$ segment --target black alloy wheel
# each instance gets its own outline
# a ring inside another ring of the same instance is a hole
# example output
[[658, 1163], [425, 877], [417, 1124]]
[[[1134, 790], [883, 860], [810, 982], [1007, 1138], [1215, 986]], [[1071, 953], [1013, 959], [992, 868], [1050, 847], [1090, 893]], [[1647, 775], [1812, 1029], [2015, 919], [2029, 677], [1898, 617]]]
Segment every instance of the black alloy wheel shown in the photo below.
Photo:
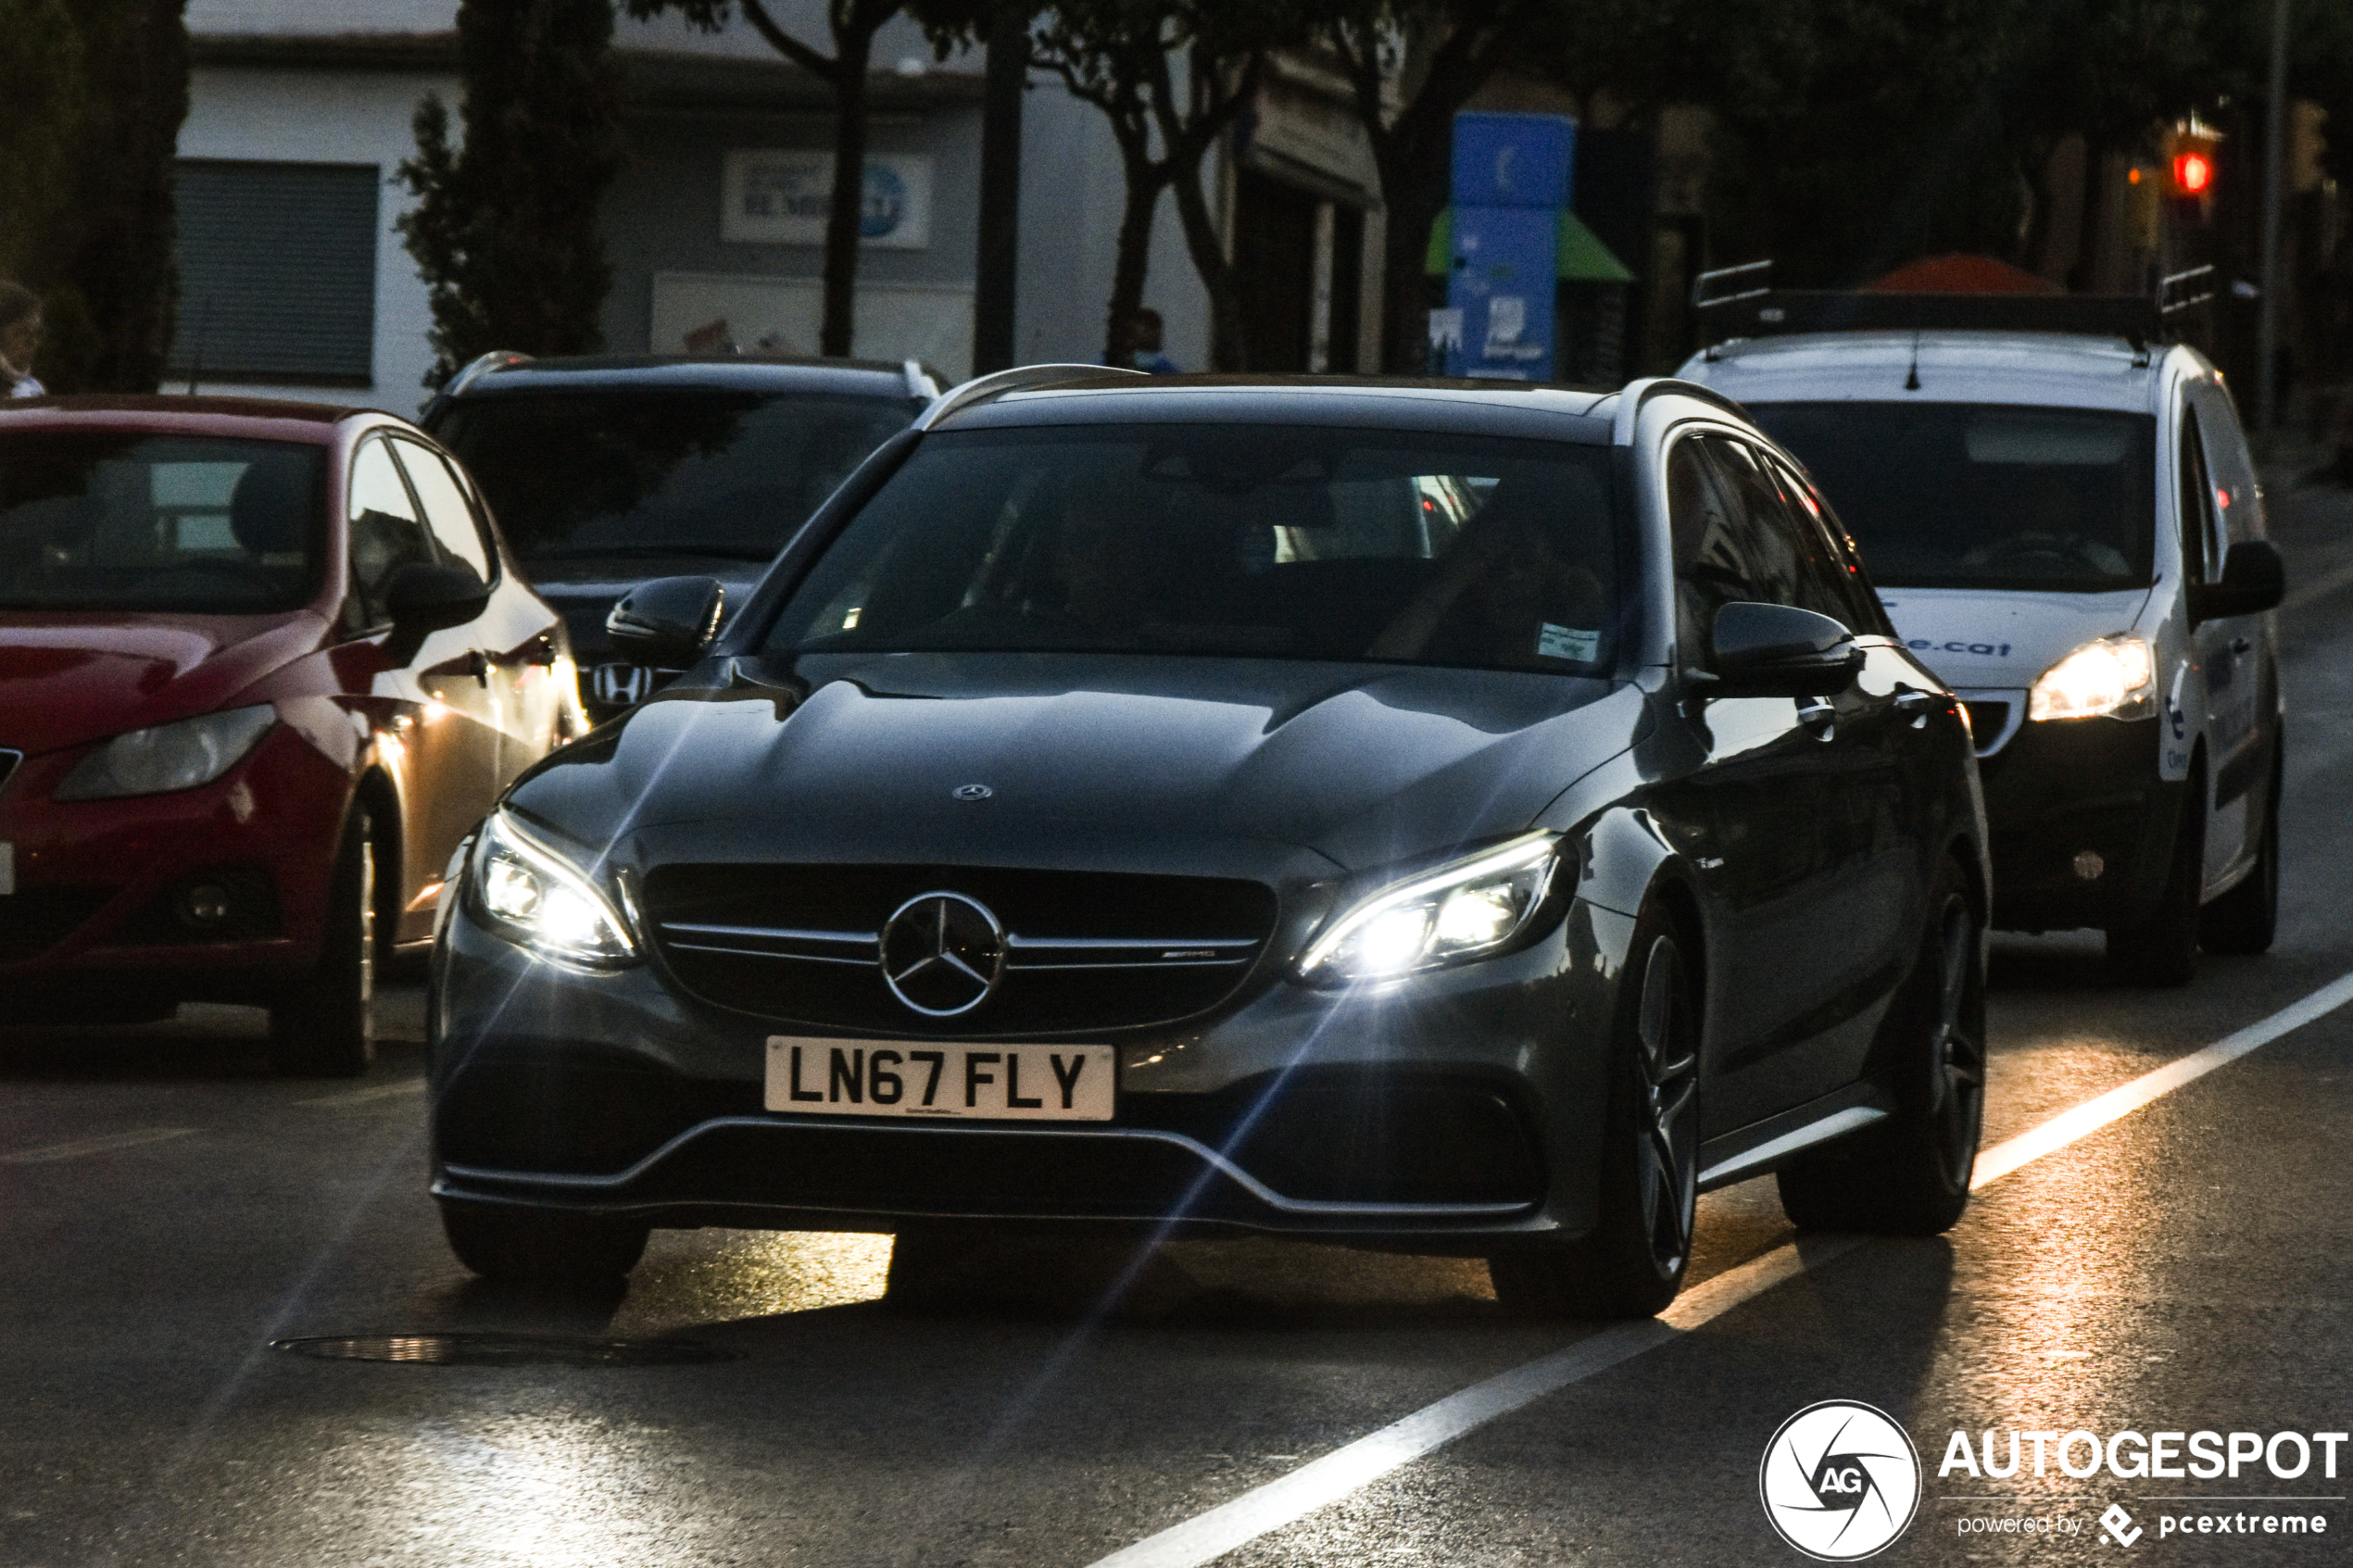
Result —
[[2196, 977], [2199, 947], [2207, 808], [2203, 768], [2194, 767], [2187, 780], [2164, 884], [2154, 908], [2137, 922], [2108, 929], [2106, 964], [2110, 980], [2120, 985], [2164, 988], [2187, 986]]
[[364, 806], [355, 805], [346, 819], [330, 881], [321, 957], [312, 972], [284, 991], [271, 1008], [269, 1056], [274, 1072], [296, 1076], [359, 1076], [374, 1060], [372, 1003], [377, 948], [377, 859], [371, 816]]
[[2255, 864], [2239, 884], [2206, 906], [2200, 916], [2200, 944], [2207, 951], [2220, 955], [2252, 955], [2269, 951], [2276, 934], [2280, 873], [2279, 815], [2284, 772], [2284, 741], [2275, 743]]
[[1639, 982], [1627, 987], [1615, 1043], [1612, 1088], [1604, 1144], [1599, 1218], [1592, 1231], [1577, 1242], [1525, 1248], [1490, 1257], [1490, 1270], [1499, 1300], [1510, 1309], [1543, 1315], [1614, 1318], [1650, 1316], [1666, 1307], [1679, 1292], [1692, 1249], [1697, 1192], [1699, 1047], [1702, 1019], [1699, 991], [1672, 922], [1655, 907], [1639, 921], [1632, 947]]
[[1784, 1212], [1801, 1228], [1918, 1236], [1940, 1234], [1956, 1224], [1965, 1210], [1982, 1128], [1986, 1063], [1982, 922], [1959, 868], [1948, 860], [1934, 887], [1919, 959], [1881, 1036], [1893, 1072], [1894, 1114], [1848, 1139], [1778, 1174]]

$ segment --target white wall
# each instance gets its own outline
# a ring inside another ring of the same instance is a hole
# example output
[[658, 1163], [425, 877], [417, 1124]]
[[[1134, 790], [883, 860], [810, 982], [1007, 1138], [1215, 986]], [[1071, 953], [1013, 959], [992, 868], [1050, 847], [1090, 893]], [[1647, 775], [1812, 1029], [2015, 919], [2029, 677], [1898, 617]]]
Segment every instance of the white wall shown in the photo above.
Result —
[[397, 164], [415, 151], [410, 118], [423, 94], [435, 90], [455, 111], [459, 91], [455, 77], [434, 73], [240, 67], [198, 67], [192, 72], [190, 111], [177, 142], [180, 157], [375, 165], [383, 177], [376, 263], [373, 385], [365, 389], [201, 383], [200, 390], [379, 408], [413, 418], [426, 395], [422, 380], [434, 360], [427, 336], [431, 322], [427, 288], [393, 224], [413, 204], [404, 188], [388, 182]]
[[[1096, 362], [1101, 355], [1125, 186], [1117, 148], [1101, 111], [1069, 95], [1053, 78], [1038, 76], [1024, 107], [1019, 298], [1016, 323], [1016, 358], [1026, 362]], [[1164, 315], [1164, 351], [1185, 371], [1208, 369], [1208, 307], [1206, 295], [1187, 252], [1173, 198], [1164, 194], [1156, 214], [1143, 302]], [[1214, 154], [1204, 178], [1214, 169]]]

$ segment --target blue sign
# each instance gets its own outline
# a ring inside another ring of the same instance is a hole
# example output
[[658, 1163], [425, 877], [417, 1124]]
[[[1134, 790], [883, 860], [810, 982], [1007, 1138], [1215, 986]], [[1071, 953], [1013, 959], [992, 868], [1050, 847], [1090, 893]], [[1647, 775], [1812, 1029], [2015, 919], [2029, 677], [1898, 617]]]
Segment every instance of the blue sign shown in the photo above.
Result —
[[1559, 116], [1466, 113], [1456, 116], [1453, 149], [1453, 255], [1446, 312], [1433, 322], [1433, 341], [1443, 347], [1448, 375], [1543, 381], [1554, 376], [1559, 214], [1567, 204], [1576, 123]]
[[1557, 209], [1570, 205], [1576, 121], [1555, 115], [1462, 112], [1454, 118], [1451, 195], [1455, 207], [1516, 207]]

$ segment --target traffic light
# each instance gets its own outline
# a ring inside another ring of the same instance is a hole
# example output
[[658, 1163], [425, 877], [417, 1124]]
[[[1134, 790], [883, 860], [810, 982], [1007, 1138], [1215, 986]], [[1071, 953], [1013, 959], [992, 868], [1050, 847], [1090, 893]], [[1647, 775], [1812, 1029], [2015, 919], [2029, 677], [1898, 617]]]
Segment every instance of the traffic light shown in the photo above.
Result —
[[2166, 150], [2169, 177], [2169, 194], [2178, 198], [2199, 200], [2208, 198], [2214, 192], [2217, 166], [2216, 149], [2221, 139], [2219, 132], [2194, 119], [2176, 127], [2168, 136]]

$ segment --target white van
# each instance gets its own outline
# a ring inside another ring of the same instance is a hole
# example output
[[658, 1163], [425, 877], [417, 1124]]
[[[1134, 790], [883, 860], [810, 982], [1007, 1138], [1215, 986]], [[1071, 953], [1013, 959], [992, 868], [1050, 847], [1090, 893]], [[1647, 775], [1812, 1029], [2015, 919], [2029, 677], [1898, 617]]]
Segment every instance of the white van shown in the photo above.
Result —
[[2191, 347], [2162, 343], [2158, 310], [2143, 301], [2031, 297], [1778, 295], [1750, 312], [1764, 332], [1696, 356], [1679, 373], [1728, 393], [1812, 471], [1861, 549], [1892, 620], [1912, 650], [1964, 699], [1972, 721], [1992, 832], [1995, 924], [2013, 929], [2104, 928], [2111, 972], [2130, 984], [2187, 984], [2199, 952], [2259, 953], [2271, 944], [2276, 909], [2283, 705], [2270, 611], [2282, 598], [2281, 559], [2265, 538], [2261, 494], [2239, 420], [2218, 370]]

